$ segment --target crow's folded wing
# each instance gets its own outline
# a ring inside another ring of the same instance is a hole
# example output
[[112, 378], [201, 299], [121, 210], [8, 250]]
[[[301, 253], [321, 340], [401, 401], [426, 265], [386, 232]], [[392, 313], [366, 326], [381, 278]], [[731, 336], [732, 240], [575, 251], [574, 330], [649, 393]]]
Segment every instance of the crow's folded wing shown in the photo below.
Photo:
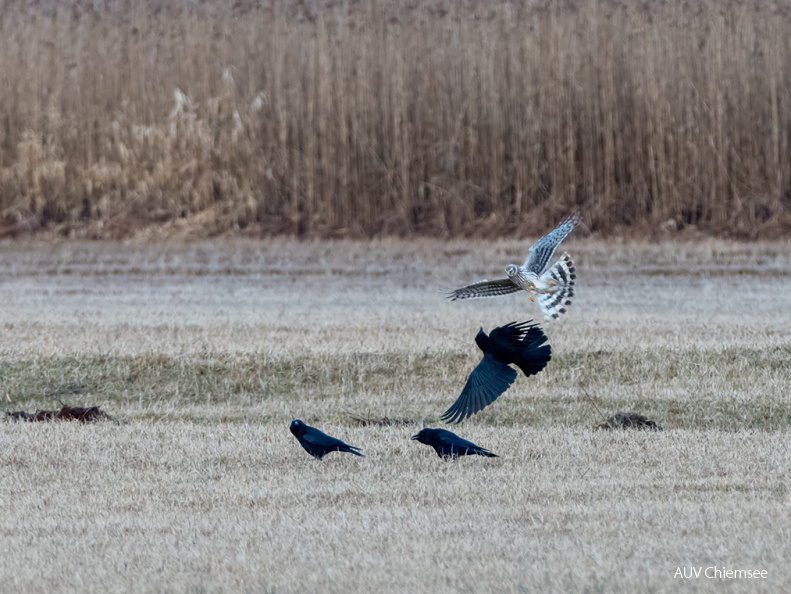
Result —
[[325, 448], [335, 448], [342, 451], [356, 453], [354, 450], [359, 450], [360, 448], [347, 444], [341, 440], [328, 435], [317, 429], [311, 427], [304, 433], [303, 437], [308, 443]]
[[497, 455], [473, 443], [458, 436], [451, 432], [444, 430], [436, 436], [446, 447], [446, 449], [451, 449], [451, 451], [455, 451], [457, 455], [462, 455], [475, 454], [492, 457], [497, 457]]

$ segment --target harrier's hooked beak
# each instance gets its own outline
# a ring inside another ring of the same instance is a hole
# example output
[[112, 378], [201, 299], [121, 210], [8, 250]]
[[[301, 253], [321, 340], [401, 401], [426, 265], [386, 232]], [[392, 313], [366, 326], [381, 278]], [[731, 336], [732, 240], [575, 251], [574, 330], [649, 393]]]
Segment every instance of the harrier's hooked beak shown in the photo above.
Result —
[[533, 302], [534, 302], [534, 298], [531, 296], [529, 296], [530, 301]]

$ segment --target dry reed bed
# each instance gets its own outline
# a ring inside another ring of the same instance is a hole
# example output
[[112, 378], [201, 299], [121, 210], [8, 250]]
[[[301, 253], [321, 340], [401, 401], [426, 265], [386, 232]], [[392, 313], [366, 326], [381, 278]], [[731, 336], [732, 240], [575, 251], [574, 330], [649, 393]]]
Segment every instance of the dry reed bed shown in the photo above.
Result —
[[655, 232], [689, 226], [751, 237], [788, 231], [791, 188], [791, 12], [785, 2], [616, 2], [466, 2], [348, 2], [280, 3], [163, 2], [112, 4], [95, 11], [83, 3], [4, 4], [0, 11], [0, 97], [4, 119], [0, 131], [0, 234], [15, 235], [42, 229], [91, 237], [127, 237], [153, 226], [165, 234], [270, 233], [367, 236], [413, 233], [447, 236], [535, 233], [575, 206], [581, 209], [592, 230], [610, 232], [630, 226]]

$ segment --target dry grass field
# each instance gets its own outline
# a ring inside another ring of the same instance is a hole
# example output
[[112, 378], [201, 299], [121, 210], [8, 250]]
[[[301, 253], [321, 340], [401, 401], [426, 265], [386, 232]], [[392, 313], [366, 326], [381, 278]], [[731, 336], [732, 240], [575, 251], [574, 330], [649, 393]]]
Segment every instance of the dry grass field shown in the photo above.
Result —
[[[565, 319], [545, 326], [555, 353], [549, 367], [535, 378], [521, 378], [495, 404], [458, 427], [457, 432], [501, 456], [446, 462], [410, 438], [424, 424], [436, 426], [479, 357], [472, 339], [479, 328], [535, 317], [539, 309], [522, 295], [451, 304], [440, 289], [498, 274], [506, 263], [523, 258], [526, 242], [249, 242], [240, 240], [210, 243], [0, 243], [0, 394], [8, 411], [98, 404], [125, 424], [0, 423], [0, 585], [7, 592], [550, 592], [780, 592], [791, 588], [790, 477], [791, 467], [791, 249], [790, 244], [705, 242], [678, 244], [568, 242], [580, 271], [578, 297]], [[364, 449], [366, 459], [333, 454], [319, 462], [307, 456], [287, 430], [296, 416]], [[615, 411], [639, 411], [665, 427], [663, 432], [605, 432], [592, 428]], [[678, 568], [766, 569], [766, 579], [673, 579]], [[380, 428], [355, 424], [351, 416], [413, 418], [415, 425]]]
[[575, 205], [587, 213], [593, 231], [702, 229], [706, 232], [752, 238], [785, 237], [791, 229], [791, 14], [786, 0], [671, 0], [663, 2], [632, 0], [293, 0], [85, 2], [80, 0], [45, 0], [0, 4], [0, 237], [47, 230], [65, 236], [128, 238], [145, 225], [202, 237], [220, 234], [292, 234], [304, 237], [460, 236], [489, 237], [538, 233]]

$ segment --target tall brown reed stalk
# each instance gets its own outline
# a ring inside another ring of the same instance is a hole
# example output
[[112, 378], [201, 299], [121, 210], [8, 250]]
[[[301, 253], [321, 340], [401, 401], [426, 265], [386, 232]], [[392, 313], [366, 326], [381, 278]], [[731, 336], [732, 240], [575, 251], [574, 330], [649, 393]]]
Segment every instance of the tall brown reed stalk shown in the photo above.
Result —
[[377, 0], [293, 2], [111, 2], [98, 11], [81, 2], [5, 3], [0, 15], [0, 235], [44, 228], [101, 237], [127, 236], [149, 226], [207, 234], [229, 232], [359, 236], [427, 234], [443, 236], [536, 233], [573, 208], [581, 211], [592, 230], [679, 228], [690, 224], [709, 232], [752, 236], [791, 229], [791, 12], [785, 2], [595, 0], [583, 2]]

